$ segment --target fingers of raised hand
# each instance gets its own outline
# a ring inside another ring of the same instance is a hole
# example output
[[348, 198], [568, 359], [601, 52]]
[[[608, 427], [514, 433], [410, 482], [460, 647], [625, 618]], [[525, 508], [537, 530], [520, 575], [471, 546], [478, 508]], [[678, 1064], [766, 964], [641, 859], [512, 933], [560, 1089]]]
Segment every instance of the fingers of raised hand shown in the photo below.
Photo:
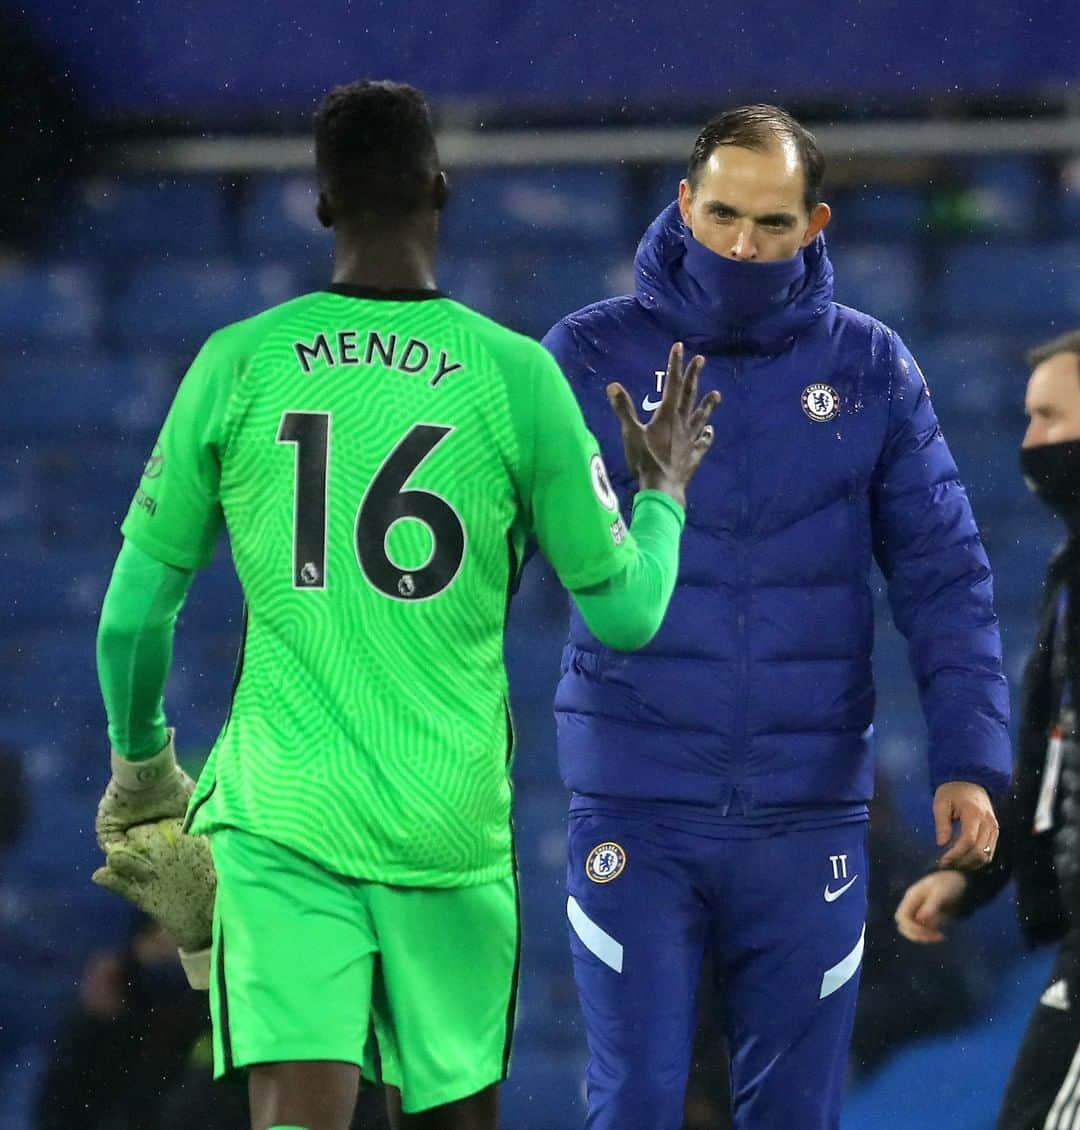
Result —
[[691, 359], [684, 373], [678, 406], [679, 413], [685, 417], [691, 415], [697, 398], [697, 394], [699, 377], [706, 360], [700, 355], [696, 355]]
[[612, 408], [625, 428], [642, 427], [633, 403], [624, 387], [619, 382], [613, 382], [607, 386], [606, 390], [609, 402]]

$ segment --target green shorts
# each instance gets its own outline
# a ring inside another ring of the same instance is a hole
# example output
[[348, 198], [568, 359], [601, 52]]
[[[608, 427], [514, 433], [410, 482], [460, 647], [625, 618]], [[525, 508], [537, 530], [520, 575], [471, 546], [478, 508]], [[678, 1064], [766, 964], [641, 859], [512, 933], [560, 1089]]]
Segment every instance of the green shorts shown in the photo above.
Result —
[[465, 1097], [506, 1078], [516, 999], [519, 940], [516, 880], [512, 877], [478, 886], [446, 889], [396, 887], [339, 876], [271, 840], [229, 828], [210, 836], [218, 880], [212, 956], [211, 1006], [214, 1034], [215, 1077], [258, 1063], [333, 1059], [359, 1065], [368, 1080], [382, 1080], [401, 1089], [404, 1112], [413, 1113]]

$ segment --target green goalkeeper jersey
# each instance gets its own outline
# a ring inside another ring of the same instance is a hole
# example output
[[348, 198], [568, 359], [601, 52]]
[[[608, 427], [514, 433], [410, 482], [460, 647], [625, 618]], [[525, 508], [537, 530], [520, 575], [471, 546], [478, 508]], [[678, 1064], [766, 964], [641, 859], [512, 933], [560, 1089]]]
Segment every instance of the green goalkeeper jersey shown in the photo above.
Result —
[[452, 887], [493, 881], [511, 872], [509, 757], [512, 742], [502, 644], [508, 601], [530, 533], [570, 590], [596, 585], [622, 572], [634, 550], [594, 439], [556, 362], [541, 346], [432, 291], [386, 294], [341, 286], [296, 299], [213, 334], [199, 353], [179, 389], [122, 528], [125, 537], [162, 562], [190, 570], [206, 564], [224, 521], [247, 604], [243, 649], [230, 714], [198, 781], [188, 820], [196, 833], [232, 826], [266, 836], [343, 874], [389, 884]]

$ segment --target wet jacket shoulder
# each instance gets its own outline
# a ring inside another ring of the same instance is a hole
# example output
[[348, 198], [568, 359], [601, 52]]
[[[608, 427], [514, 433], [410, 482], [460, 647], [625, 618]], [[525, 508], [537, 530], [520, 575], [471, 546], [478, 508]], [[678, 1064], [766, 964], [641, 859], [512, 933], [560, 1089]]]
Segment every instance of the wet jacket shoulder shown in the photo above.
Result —
[[724, 398], [713, 419], [717, 439], [691, 487], [678, 586], [663, 627], [646, 650], [620, 657], [601, 647], [573, 612], [556, 705], [562, 775], [579, 792], [725, 804], [736, 792], [745, 808], [863, 801], [871, 795], [873, 605], [868, 578], [875, 557], [887, 577], [894, 618], [907, 637], [929, 731], [932, 783], [965, 778], [1000, 792], [1008, 782], [1007, 703], [989, 564], [921, 373], [900, 337], [872, 317], [832, 301], [832, 269], [821, 237], [793, 260], [764, 264], [733, 263], [695, 243], [673, 207], [656, 220], [637, 249], [635, 294], [594, 304], [564, 318], [544, 339], [573, 386], [625, 504], [634, 488], [604, 388], [616, 379], [626, 387], [644, 419], [657, 404], [670, 344], [677, 339], [706, 357], [701, 389], [718, 388]]

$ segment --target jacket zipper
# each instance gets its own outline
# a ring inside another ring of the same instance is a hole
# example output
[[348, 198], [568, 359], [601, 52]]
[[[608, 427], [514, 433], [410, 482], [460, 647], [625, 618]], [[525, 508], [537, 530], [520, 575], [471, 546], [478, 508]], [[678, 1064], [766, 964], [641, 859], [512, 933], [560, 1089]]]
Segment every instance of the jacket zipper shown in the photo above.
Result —
[[734, 754], [731, 779], [732, 791], [725, 806], [725, 815], [733, 802], [745, 810], [741, 790], [745, 769], [749, 680], [748, 618], [749, 606], [749, 544], [750, 538], [748, 409], [749, 393], [737, 354], [733, 360], [733, 376], [741, 424], [737, 463], [739, 490], [739, 510], [736, 543], [736, 591], [737, 613], [736, 618], [738, 658], [736, 693], [736, 711], [733, 748]]

